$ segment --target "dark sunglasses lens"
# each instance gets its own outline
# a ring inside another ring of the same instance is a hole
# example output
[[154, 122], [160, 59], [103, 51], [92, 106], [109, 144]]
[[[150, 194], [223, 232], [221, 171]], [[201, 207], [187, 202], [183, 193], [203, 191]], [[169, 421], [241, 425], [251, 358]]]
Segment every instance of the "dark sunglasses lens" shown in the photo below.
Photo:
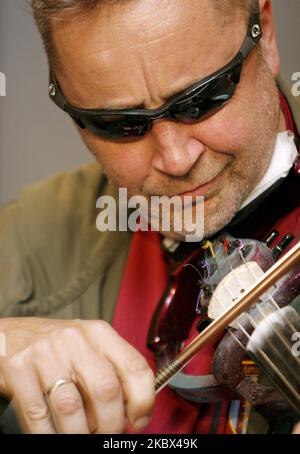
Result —
[[114, 140], [133, 137], [140, 137], [146, 134], [149, 128], [149, 122], [144, 118], [134, 118], [121, 115], [120, 116], [112, 115], [86, 115], [79, 118], [74, 118], [78, 125], [85, 128], [97, 136], [107, 139]]
[[230, 100], [234, 93], [238, 82], [239, 82], [239, 73], [234, 71], [220, 77], [203, 88], [197, 93], [196, 93], [186, 101], [181, 101], [173, 106], [171, 113], [174, 119], [187, 123], [192, 123], [197, 121], [204, 116], [213, 112], [221, 107]]

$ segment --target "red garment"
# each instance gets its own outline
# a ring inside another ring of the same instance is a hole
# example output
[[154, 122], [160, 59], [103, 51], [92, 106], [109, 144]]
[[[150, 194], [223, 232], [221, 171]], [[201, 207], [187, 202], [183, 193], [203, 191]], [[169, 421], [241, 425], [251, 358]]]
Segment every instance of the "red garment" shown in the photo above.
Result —
[[[160, 246], [161, 239], [160, 235], [154, 232], [143, 232], [139, 231], [134, 234], [124, 275], [114, 319], [113, 326], [121, 336], [134, 346], [147, 360], [150, 366], [155, 370], [155, 364], [152, 352], [146, 346], [148, 330], [153, 313], [167, 283], [167, 265]], [[201, 406], [185, 401], [172, 390], [166, 387], [158, 394], [151, 423], [144, 433], [162, 433], [166, 434], [183, 433], [210, 433], [213, 415], [216, 405], [204, 406], [201, 413]], [[224, 432], [227, 418], [223, 417], [223, 428], [220, 429], [220, 434]], [[211, 360], [211, 354], [205, 355], [210, 368]], [[197, 428], [199, 417], [201, 422], [201, 429]]]
[[[167, 284], [167, 264], [161, 248], [161, 236], [154, 232], [143, 232], [139, 231], [134, 234], [116, 308], [113, 324], [114, 329], [146, 358], [150, 366], [155, 370], [155, 364], [153, 354], [146, 346], [148, 330], [152, 316]], [[194, 404], [181, 398], [172, 390], [166, 387], [158, 394], [151, 422], [144, 433], [155, 433], [170, 434], [179, 433], [186, 434], [197, 433], [201, 434], [210, 433], [214, 422], [214, 415], [218, 413], [218, 421], [216, 433], [226, 433], [229, 402], [223, 402], [221, 410], [219, 405], [213, 404]], [[300, 206], [282, 219], [279, 219], [274, 228], [278, 229], [280, 233], [295, 232], [299, 236], [300, 224]], [[188, 372], [202, 374], [209, 374], [211, 370], [211, 364], [213, 352], [213, 348], [209, 346], [198, 355], [196, 372], [194, 363], [188, 366]], [[281, 105], [286, 118], [287, 128], [296, 133], [295, 125], [285, 98], [281, 95]], [[194, 338], [195, 330], [190, 333]], [[296, 237], [294, 243], [298, 242]]]

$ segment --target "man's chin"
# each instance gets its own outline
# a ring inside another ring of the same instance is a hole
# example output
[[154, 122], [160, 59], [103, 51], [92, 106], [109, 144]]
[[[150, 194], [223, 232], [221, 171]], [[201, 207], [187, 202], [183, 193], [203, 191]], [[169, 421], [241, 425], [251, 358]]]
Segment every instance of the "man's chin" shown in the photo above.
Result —
[[199, 242], [212, 237], [225, 228], [229, 224], [231, 220], [234, 216], [227, 221], [219, 222], [216, 226], [216, 224], [205, 226], [203, 235], [198, 235], [196, 231], [193, 232], [189, 231], [180, 232], [168, 231], [169, 232], [164, 231], [160, 231], [161, 235], [172, 240], [183, 242]]
[[[223, 186], [221, 190], [216, 191], [203, 199], [204, 203], [196, 205], [192, 204], [192, 212], [186, 213], [191, 207], [185, 208], [184, 215], [182, 212], [179, 220], [183, 222], [177, 222], [178, 218], [172, 216], [171, 221], [168, 225], [168, 231], [162, 228], [162, 217], [156, 225], [159, 231], [164, 237], [181, 242], [198, 242], [212, 237], [227, 227], [239, 210], [248, 192], [245, 186], [241, 184], [237, 180], [236, 184], [227, 184]], [[181, 229], [174, 228], [180, 225]]]
[[221, 199], [215, 204], [213, 203], [209, 206], [205, 206], [204, 227], [204, 238], [208, 239], [209, 238], [215, 235], [222, 230], [226, 229], [226, 228], [234, 218], [238, 212], [242, 204], [243, 199], [240, 193], [239, 199], [233, 200], [231, 197], [231, 202], [229, 205], [228, 201], [230, 198], [227, 199], [227, 203]]

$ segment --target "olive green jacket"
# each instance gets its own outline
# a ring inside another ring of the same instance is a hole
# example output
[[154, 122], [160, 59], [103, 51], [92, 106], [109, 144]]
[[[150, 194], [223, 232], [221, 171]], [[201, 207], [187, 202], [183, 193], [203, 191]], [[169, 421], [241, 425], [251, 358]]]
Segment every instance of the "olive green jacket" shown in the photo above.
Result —
[[99, 232], [96, 227], [96, 219], [98, 212], [96, 208], [96, 201], [100, 195], [118, 195], [102, 172], [99, 164], [91, 163], [75, 171], [62, 173], [51, 178], [45, 182], [34, 184], [23, 189], [18, 200], [3, 206], [0, 210], [0, 317], [25, 316], [37, 315], [44, 317], [63, 318], [104, 319], [110, 323], [130, 242], [130, 232]]
[[[128, 232], [99, 232], [96, 227], [97, 208], [96, 201], [100, 195], [118, 195], [102, 172], [99, 164], [93, 163], [71, 172], [65, 172], [55, 176], [44, 182], [31, 185], [22, 190], [19, 199], [0, 208], [0, 317], [29, 316], [60, 318], [102, 319], [111, 322], [132, 235]], [[291, 91], [280, 78], [279, 83], [288, 99], [300, 132], [300, 101], [291, 95]]]

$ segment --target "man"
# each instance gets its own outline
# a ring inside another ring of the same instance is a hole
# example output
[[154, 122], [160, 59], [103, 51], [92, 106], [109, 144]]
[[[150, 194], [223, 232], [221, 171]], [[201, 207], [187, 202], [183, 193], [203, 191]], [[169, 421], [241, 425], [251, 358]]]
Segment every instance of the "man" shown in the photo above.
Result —
[[[73, 106], [69, 111], [80, 135], [101, 166], [94, 164], [24, 190], [19, 200], [1, 208], [1, 320], [0, 331], [5, 334], [7, 351], [0, 363], [0, 394], [13, 400], [24, 431], [34, 433], [121, 433], [125, 431], [205, 432], [200, 420], [209, 418], [204, 407], [186, 402], [167, 389], [158, 397], [153, 416], [155, 397], [151, 356], [145, 345], [150, 316], [149, 308], [155, 308], [165, 283], [166, 265], [160, 251], [161, 236], [152, 232], [132, 235], [128, 232], [99, 232], [96, 228], [96, 199], [103, 194], [116, 196], [116, 188], [127, 188], [129, 195], [143, 195], [148, 201], [152, 195], [204, 196], [205, 238], [210, 238], [238, 217], [241, 207], [263, 194], [260, 184], [266, 174], [276, 147], [278, 134], [299, 126], [299, 109], [292, 99], [290, 106], [284, 97], [280, 100], [275, 80], [280, 66], [270, 0], [259, 0], [260, 23], [256, 9], [257, 1], [220, 0], [188, 0], [75, 1], [33, 0], [33, 11], [48, 54], [51, 74], [50, 95], [60, 107]], [[178, 109], [147, 123], [144, 115], [131, 120], [127, 116], [111, 117], [110, 109], [158, 109], [173, 97], [218, 71], [235, 57], [243, 42], [247, 43], [239, 82], [230, 74], [226, 87], [235, 88], [224, 105], [215, 99], [216, 105], [207, 99], [200, 119], [198, 104], [193, 113]], [[99, 116], [85, 115], [83, 109], [105, 109]], [[273, 184], [282, 176], [272, 171]], [[161, 410], [165, 418], [155, 426]], [[184, 232], [174, 235], [177, 240], [184, 239]], [[299, 214], [299, 207], [292, 214], [295, 220]], [[135, 276], [135, 289], [128, 276]], [[289, 164], [285, 176], [294, 164], [294, 158]], [[299, 222], [294, 233], [299, 236]]]

